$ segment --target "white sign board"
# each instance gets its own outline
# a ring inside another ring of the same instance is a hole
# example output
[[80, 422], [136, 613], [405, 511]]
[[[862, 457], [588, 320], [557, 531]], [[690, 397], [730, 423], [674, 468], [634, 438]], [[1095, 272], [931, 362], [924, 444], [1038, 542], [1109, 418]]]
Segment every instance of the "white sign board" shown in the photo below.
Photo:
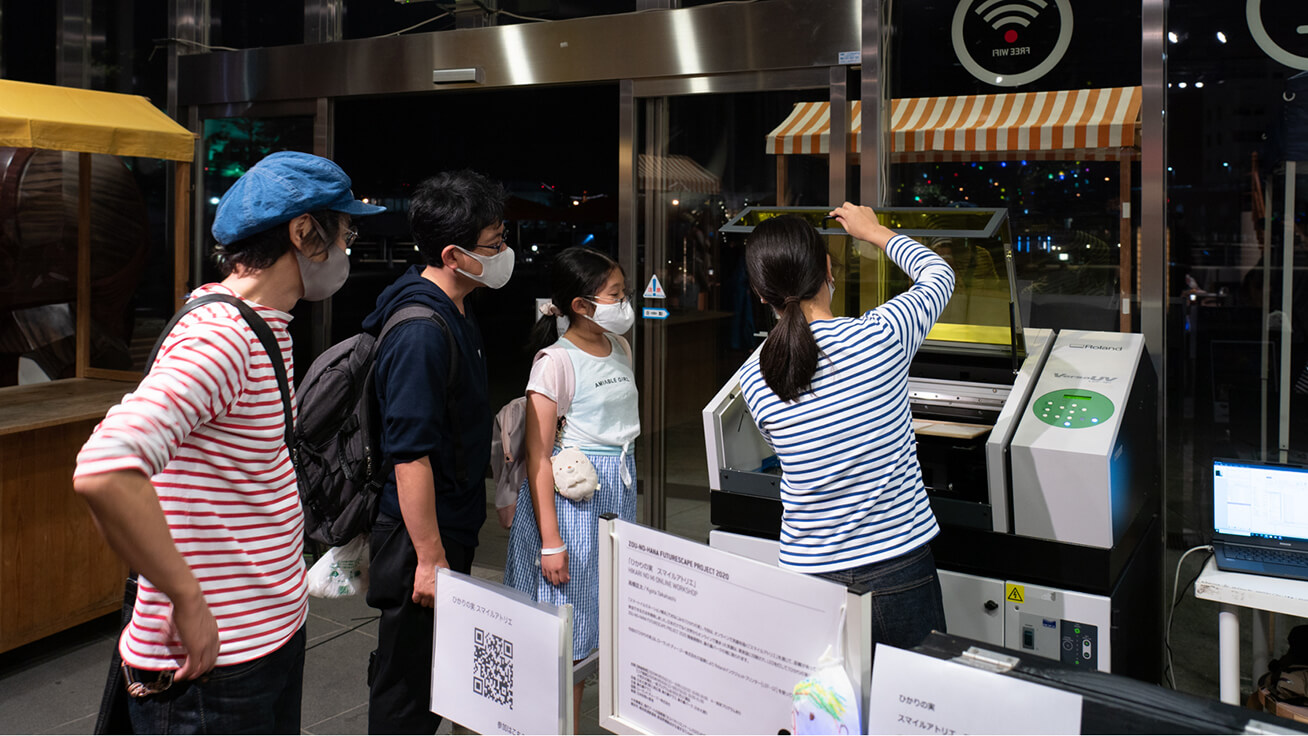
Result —
[[878, 644], [874, 654], [869, 729], [870, 734], [1080, 734], [1082, 697], [1077, 694], [1017, 679], [961, 663]]
[[435, 625], [431, 702], [432, 711], [480, 734], [565, 733], [572, 732], [572, 635], [571, 608], [534, 602], [522, 592], [445, 569], [439, 569], [436, 582]]
[[775, 733], [790, 729], [793, 686], [814, 672], [824, 649], [839, 644], [842, 609], [848, 599], [846, 587], [823, 579], [788, 571], [628, 522], [614, 521], [615, 535], [601, 569], [611, 572], [611, 585], [601, 587], [601, 683], [611, 682], [601, 694], [601, 726], [620, 732], [675, 733]]

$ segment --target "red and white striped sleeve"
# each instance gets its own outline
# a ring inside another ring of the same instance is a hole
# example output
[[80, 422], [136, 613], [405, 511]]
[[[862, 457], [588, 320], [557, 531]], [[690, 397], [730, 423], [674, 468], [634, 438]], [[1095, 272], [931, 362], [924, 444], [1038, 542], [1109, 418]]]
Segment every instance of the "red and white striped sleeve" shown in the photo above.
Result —
[[159, 473], [194, 429], [226, 413], [239, 396], [252, 359], [250, 342], [243, 330], [243, 321], [233, 308], [208, 305], [187, 315], [174, 329], [159, 352], [155, 365], [134, 391], [125, 395], [120, 403], [110, 410], [78, 454], [75, 477], [125, 470], [137, 470], [151, 477]]

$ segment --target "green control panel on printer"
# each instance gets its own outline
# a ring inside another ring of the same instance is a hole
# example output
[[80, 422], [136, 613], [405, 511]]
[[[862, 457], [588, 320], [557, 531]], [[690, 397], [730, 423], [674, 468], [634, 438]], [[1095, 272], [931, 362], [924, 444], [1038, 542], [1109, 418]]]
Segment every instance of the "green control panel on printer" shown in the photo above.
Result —
[[1112, 416], [1115, 408], [1111, 399], [1100, 393], [1080, 388], [1050, 392], [1036, 399], [1032, 404], [1032, 412], [1044, 422], [1052, 426], [1077, 429], [1096, 426]]

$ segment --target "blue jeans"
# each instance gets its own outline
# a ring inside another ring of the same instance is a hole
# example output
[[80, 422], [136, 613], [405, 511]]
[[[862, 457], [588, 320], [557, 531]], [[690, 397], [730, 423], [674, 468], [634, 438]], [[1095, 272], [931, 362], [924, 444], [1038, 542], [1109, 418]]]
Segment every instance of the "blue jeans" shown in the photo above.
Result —
[[933, 629], [944, 633], [946, 629], [939, 578], [929, 545], [924, 544], [916, 550], [886, 561], [843, 570], [819, 574], [819, 576], [848, 586], [858, 583], [866, 584], [871, 590], [871, 641], [909, 650], [921, 643]]
[[[173, 683], [167, 690], [140, 698], [129, 698], [129, 711], [134, 732], [157, 734], [300, 734], [302, 690], [306, 639], [305, 628], [301, 628], [282, 648], [259, 659], [236, 665], [215, 668], [200, 679]], [[156, 673], [129, 669], [135, 680], [153, 680]]]

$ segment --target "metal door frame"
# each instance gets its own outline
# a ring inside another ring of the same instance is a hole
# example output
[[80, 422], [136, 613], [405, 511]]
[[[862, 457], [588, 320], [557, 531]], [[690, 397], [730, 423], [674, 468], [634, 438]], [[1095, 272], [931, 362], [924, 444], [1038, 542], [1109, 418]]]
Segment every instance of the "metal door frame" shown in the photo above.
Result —
[[[637, 218], [640, 211], [637, 158], [640, 153], [666, 156], [668, 98], [705, 94], [782, 91], [800, 89], [827, 90], [833, 109], [845, 109], [851, 83], [851, 67], [844, 65], [789, 70], [704, 76], [627, 80], [620, 81], [619, 120], [619, 261], [637, 287], [646, 283], [654, 272], [652, 264], [664, 263], [668, 254], [663, 220], [648, 203], [644, 210], [645, 260], [650, 273], [637, 272], [640, 224]], [[638, 482], [645, 492], [641, 496], [641, 510], [646, 523], [658, 529], [667, 528], [666, 481], [667, 444], [664, 432], [666, 388], [665, 379], [666, 333], [661, 322], [637, 321], [640, 326], [635, 344], [643, 428], [637, 447]], [[828, 157], [830, 196], [844, 200], [848, 187], [848, 158], [843, 150], [847, 136], [840, 134], [842, 150]], [[656, 171], [647, 172], [646, 192], [657, 192]], [[848, 131], [849, 120], [833, 122], [832, 141], [837, 137], [837, 127]], [[643, 118], [644, 140], [638, 140]]]

